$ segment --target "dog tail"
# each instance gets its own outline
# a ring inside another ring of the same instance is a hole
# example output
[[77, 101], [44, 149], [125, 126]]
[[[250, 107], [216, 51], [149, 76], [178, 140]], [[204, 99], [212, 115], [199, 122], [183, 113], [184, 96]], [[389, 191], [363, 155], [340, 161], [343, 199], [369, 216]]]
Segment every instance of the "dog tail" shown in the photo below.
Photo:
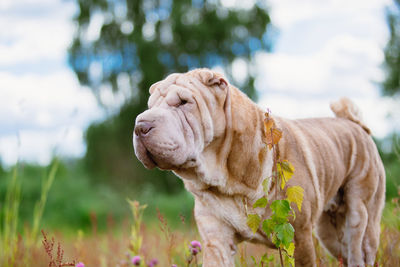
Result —
[[330, 106], [331, 110], [334, 112], [336, 117], [350, 120], [358, 124], [369, 134], [371, 134], [371, 132], [369, 128], [362, 122], [362, 118], [361, 113], [358, 108], [350, 99], [346, 98], [342, 98], [337, 101], [331, 103]]

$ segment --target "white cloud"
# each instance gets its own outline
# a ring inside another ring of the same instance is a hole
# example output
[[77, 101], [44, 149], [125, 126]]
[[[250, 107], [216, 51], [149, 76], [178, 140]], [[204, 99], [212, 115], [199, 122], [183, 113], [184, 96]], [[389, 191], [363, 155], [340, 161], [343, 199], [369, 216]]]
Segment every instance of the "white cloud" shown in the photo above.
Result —
[[[263, 97], [259, 102], [259, 106], [264, 109], [269, 108], [272, 112], [273, 115], [279, 116], [292, 119], [312, 117], [333, 117], [334, 115], [329, 106], [331, 102], [337, 100], [340, 96], [333, 98], [309, 98], [311, 97], [297, 98], [282, 94], [271, 94]], [[371, 98], [365, 98], [361, 99], [355, 98], [351, 98], [361, 111], [363, 119], [367, 126], [371, 128], [373, 135], [379, 138], [385, 137], [389, 133], [395, 129], [400, 130], [400, 124], [393, 124], [393, 121], [399, 121], [399, 116], [398, 101], [388, 98], [381, 98], [377, 99]], [[395, 116], [392, 120], [388, 120], [387, 116], [390, 110], [393, 110], [397, 109]]]
[[[0, 72], [0, 78], [2, 82], [0, 86], [0, 123], [3, 127], [0, 131], [0, 153], [5, 163], [10, 164], [16, 161], [17, 154], [22, 159], [44, 163], [50, 158], [52, 150], [57, 146], [61, 147], [58, 153], [69, 155], [81, 156], [84, 152], [83, 131], [91, 121], [101, 118], [104, 115], [92, 93], [86, 88], [81, 88], [78, 82], [70, 70], [63, 71], [46, 76], [36, 75], [16, 75]], [[15, 138], [20, 135], [21, 143], [19, 147]], [[65, 138], [60, 137], [67, 132]], [[20, 151], [19, 155], [16, 151]]]
[[[386, 42], [388, 33], [383, 10], [384, 6], [391, 4], [391, 0], [303, 0], [269, 0], [271, 20], [280, 30], [273, 54], [258, 54], [255, 61], [258, 76], [256, 85], [260, 92], [260, 105], [271, 109], [274, 114], [293, 118], [323, 116], [332, 116], [328, 103], [344, 95], [352, 98], [363, 112], [365, 120], [376, 136], [382, 137], [396, 127], [400, 112], [395, 100], [379, 97], [379, 87], [373, 83], [382, 81], [383, 75], [380, 66], [383, 59], [382, 49]], [[82, 156], [85, 150], [83, 131], [91, 121], [102, 118], [103, 114], [92, 94], [88, 89], [81, 88], [73, 73], [66, 65], [66, 51], [72, 39], [74, 26], [71, 19], [76, 10], [75, 2], [57, 0], [1, 0], [0, 5], [0, 156], [5, 163], [11, 164], [20, 159], [46, 164], [54, 153], [65, 155]], [[103, 19], [98, 17], [89, 29], [89, 38], [96, 39]], [[253, 1], [226, 0], [222, 3], [229, 8], [240, 6], [248, 7]], [[112, 104], [122, 101], [120, 96], [103, 96]], [[234, 64], [235, 72], [243, 72], [240, 60]], [[120, 76], [118, 83], [126, 84], [126, 77]], [[44, 71], [43, 62], [53, 62]], [[386, 115], [391, 112], [389, 120]]]
[[74, 2], [68, 2], [49, 0], [22, 0], [20, 1], [2, 1], [0, 7], [0, 140], [0, 159], [8, 165], [13, 164], [19, 159], [45, 164], [50, 160], [53, 154], [72, 156], [82, 156], [85, 150], [83, 133], [89, 123], [104, 116], [103, 112], [99, 107], [95, 98], [88, 88], [82, 88], [73, 73], [66, 64], [67, 60], [67, 49], [72, 39], [73, 31], [72, 16], [76, 10]]
[[274, 0], [270, 3], [272, 20], [279, 28], [280, 34], [273, 53], [269, 54], [261, 53], [257, 55], [255, 61], [258, 71], [256, 86], [261, 92], [260, 106], [269, 107], [274, 114], [294, 118], [329, 116], [333, 115], [329, 108], [329, 103], [343, 96], [350, 97], [361, 108], [366, 124], [372, 128], [374, 135], [383, 137], [396, 128], [394, 121], [399, 120], [399, 112], [391, 112], [392, 118], [388, 119], [386, 115], [396, 108], [396, 100], [380, 97], [380, 90], [378, 84], [383, 80], [384, 75], [381, 65], [384, 59], [382, 48], [387, 40], [388, 33], [386, 23], [384, 19], [384, 8], [390, 1], [373, 0], [365, 1], [353, 1], [335, 0], [325, 1], [311, 0], [305, 1], [283, 0]]
[[277, 91], [289, 93], [297, 93], [312, 96], [330, 95], [344, 93], [353, 96], [362, 96], [364, 95], [377, 96], [377, 89], [373, 82], [381, 82], [383, 75], [380, 65], [383, 59], [383, 53], [373, 40], [361, 39], [346, 35], [339, 35], [333, 38], [313, 54], [304, 55], [304, 54], [295, 55], [283, 52], [278, 52], [270, 54], [261, 53], [256, 56], [256, 62], [259, 72], [259, 77], [256, 82], [257, 88], [263, 92], [268, 93], [268, 91]]
[[270, 0], [268, 2], [270, 7], [270, 15], [274, 24], [282, 30], [285, 31], [300, 21], [321, 20], [334, 18], [337, 24], [343, 17], [359, 19], [367, 15], [376, 16], [377, 12], [381, 11], [384, 6], [392, 4], [392, 0], [354, 0], [350, 1], [344, 0], [326, 0], [322, 1], [318, 0], [305, 0], [301, 1], [293, 0]]
[[8, 165], [14, 164], [18, 160], [22, 160], [42, 164], [48, 164], [48, 163], [54, 155], [65, 155], [78, 157], [82, 156], [85, 151], [85, 145], [83, 141], [83, 131], [81, 127], [69, 126], [49, 130], [21, 130], [18, 134], [1, 136], [0, 141], [0, 152], [2, 162]]
[[46, 60], [64, 61], [66, 55], [67, 49], [72, 38], [73, 30], [73, 24], [69, 22], [76, 9], [72, 2], [60, 2], [48, 0], [46, 1], [33, 1], [25, 0], [23, 1], [6, 1], [0, 8], [0, 23], [2, 29], [0, 32], [0, 66], [5, 66], [21, 64], [25, 64], [28, 62], [36, 62]]

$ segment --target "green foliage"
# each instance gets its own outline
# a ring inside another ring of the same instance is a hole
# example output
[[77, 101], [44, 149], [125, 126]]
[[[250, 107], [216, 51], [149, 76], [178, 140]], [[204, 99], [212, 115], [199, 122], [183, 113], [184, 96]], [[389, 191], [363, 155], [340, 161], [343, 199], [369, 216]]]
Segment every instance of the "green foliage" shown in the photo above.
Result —
[[59, 164], [59, 161], [56, 157], [50, 165], [50, 169], [49, 173], [42, 181], [42, 186], [40, 198], [36, 203], [34, 207], [33, 216], [32, 230], [31, 231], [29, 241], [29, 245], [33, 245], [36, 241], [38, 232], [39, 232], [40, 224], [43, 214], [44, 210], [46, 204], [49, 191], [54, 181]]
[[398, 196], [397, 189], [400, 185], [400, 137], [396, 134], [392, 134], [383, 139], [378, 140], [374, 140], [378, 148], [379, 153], [384, 164], [386, 175], [386, 199], [390, 200], [395, 197]]
[[[193, 196], [184, 190], [173, 195], [157, 192], [157, 188], [147, 186], [140, 191], [133, 187], [124, 190], [100, 183], [96, 183], [91, 179], [79, 161], [65, 161], [59, 160], [56, 175], [47, 197], [43, 197], [43, 189], [54, 171], [56, 161], [45, 167], [19, 163], [17, 180], [20, 185], [19, 225], [16, 231], [22, 233], [26, 226], [32, 231], [34, 220], [38, 221], [39, 229], [63, 231], [73, 233], [78, 229], [86, 231], [92, 228], [95, 222], [98, 231], [106, 230], [108, 220], [120, 224], [127, 218], [129, 208], [125, 201], [126, 198], [136, 199], [149, 205], [144, 214], [144, 220], [149, 223], [153, 223], [157, 207], [164, 213], [173, 227], [181, 226], [179, 214], [190, 220], [194, 203]], [[14, 167], [0, 175], [0, 217], [4, 216], [6, 205], [2, 196], [6, 196], [7, 190], [11, 185]], [[43, 208], [42, 216], [34, 215], [35, 208], [39, 202], [44, 203], [47, 208]]]
[[[79, 8], [74, 19], [76, 23], [76, 33], [69, 51], [69, 62], [81, 84], [89, 86], [101, 104], [108, 107], [103, 92], [112, 91], [115, 98], [123, 99], [111, 108], [108, 117], [105, 121], [91, 125], [86, 133], [87, 151], [85, 158], [85, 166], [91, 173], [96, 182], [103, 181], [125, 188], [131, 186], [139, 190], [149, 185], [161, 192], [173, 194], [183, 189], [183, 185], [170, 173], [156, 170], [150, 171], [146, 170], [134, 155], [132, 144], [132, 136], [135, 117], [146, 108], [149, 86], [173, 72], [183, 72], [196, 67], [209, 67], [220, 66], [231, 81], [237, 82], [232, 75], [232, 62], [240, 57], [247, 65], [247, 77], [239, 86], [251, 98], [256, 99], [251, 59], [256, 51], [269, 50], [271, 44], [268, 36], [270, 20], [267, 10], [260, 2], [249, 9], [229, 9], [222, 7], [219, 1], [187, 0], [168, 1], [150, 0], [121, 1], [103, 0], [76, 0]], [[94, 18], [103, 17], [104, 21], [97, 39], [88, 39], [86, 34], [90, 23]]]
[[292, 242], [294, 238], [294, 229], [292, 225], [290, 223], [286, 222], [284, 223], [280, 223], [275, 225], [273, 229], [277, 237], [275, 245], [278, 247], [282, 244], [286, 247], [284, 248], [289, 248], [289, 245], [293, 243]]
[[283, 219], [284, 221], [289, 215], [291, 208], [288, 200], [276, 200], [271, 203], [270, 207], [273, 213], [273, 217], [274, 217], [279, 221]]
[[290, 202], [296, 203], [297, 206], [299, 211], [301, 211], [302, 201], [303, 203], [304, 190], [302, 187], [298, 186], [291, 186], [293, 187], [289, 187], [286, 192], [287, 196], [287, 198], [289, 201]]
[[288, 182], [291, 178], [294, 172], [294, 168], [291, 163], [286, 160], [280, 162], [279, 163], [278, 161], [276, 166], [279, 177], [281, 181], [281, 189], [284, 189], [286, 182]]
[[142, 205], [137, 201], [132, 201], [128, 199], [127, 201], [128, 201], [131, 211], [133, 219], [133, 224], [132, 222], [131, 229], [130, 244], [129, 249], [131, 253], [131, 256], [135, 256], [140, 254], [140, 250], [142, 245], [143, 239], [140, 233], [142, 221], [143, 213], [147, 206], [148, 205]]
[[[295, 231], [289, 219], [292, 216], [295, 221], [295, 212], [290, 205], [292, 203], [296, 204], [300, 212], [303, 200], [304, 189], [299, 186], [292, 186], [286, 189], [286, 199], [276, 199], [270, 203], [271, 215], [266, 219], [261, 222], [261, 218], [258, 214], [248, 214], [247, 223], [254, 234], [258, 229], [261, 223], [261, 229], [274, 244], [279, 251], [280, 257], [280, 264], [283, 267], [283, 261], [282, 250], [285, 254], [285, 261], [294, 266], [294, 237]], [[282, 131], [277, 128], [274, 121], [270, 116], [269, 113], [265, 113], [264, 125], [265, 135], [265, 141], [266, 149], [273, 149], [273, 163], [272, 176], [264, 180], [262, 184], [265, 195], [257, 200], [253, 205], [253, 208], [265, 208], [271, 199], [268, 200], [268, 193], [270, 184], [269, 180], [273, 178], [274, 184], [278, 185], [280, 180], [281, 185], [279, 189], [284, 190], [287, 182], [290, 180], [294, 173], [294, 167], [289, 161], [280, 159], [279, 152], [277, 145], [282, 137]], [[264, 262], [261, 258], [260, 264], [253, 258], [255, 266], [262, 266]], [[279, 190], [276, 186], [275, 198], [279, 196]]]
[[390, 33], [390, 38], [385, 48], [385, 65], [387, 73], [386, 78], [383, 84], [383, 92], [388, 95], [394, 95], [400, 93], [400, 0], [393, 0], [394, 5], [387, 9], [386, 15]]
[[4, 205], [0, 218], [0, 222], [2, 222], [0, 229], [0, 255], [2, 260], [0, 262], [2, 266], [13, 266], [15, 260], [15, 256], [17, 248], [18, 220], [20, 203], [21, 185], [18, 174], [18, 166], [14, 166], [12, 173], [11, 180], [8, 185], [5, 198]]
[[262, 207], [260, 208], [265, 208], [268, 203], [268, 202], [267, 198], [263, 197], [262, 197], [256, 201], [253, 205], [253, 208]]
[[261, 219], [259, 215], [257, 214], [248, 214], [247, 219], [247, 224], [253, 232], [254, 234], [258, 229], [259, 225], [261, 221]]

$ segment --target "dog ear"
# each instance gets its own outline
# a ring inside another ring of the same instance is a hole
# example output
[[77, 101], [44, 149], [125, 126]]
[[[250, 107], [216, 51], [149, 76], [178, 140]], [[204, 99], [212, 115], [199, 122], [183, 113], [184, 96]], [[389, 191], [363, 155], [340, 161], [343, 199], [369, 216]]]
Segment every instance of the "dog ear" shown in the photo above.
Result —
[[208, 69], [197, 69], [199, 70], [195, 70], [198, 74], [200, 79], [204, 85], [212, 87], [213, 86], [217, 86], [221, 89], [225, 89], [228, 85], [228, 84], [227, 80], [221, 75], [222, 74], [216, 73]]
[[153, 94], [153, 93], [158, 85], [159, 85], [159, 82], [155, 83], [152, 85], [151, 86], [149, 89], [149, 93], [152, 94]]
[[228, 82], [222, 77], [214, 77], [210, 79], [209, 79], [207, 83], [208, 83], [209, 86], [217, 86], [221, 88], [221, 89], [225, 89], [228, 85]]

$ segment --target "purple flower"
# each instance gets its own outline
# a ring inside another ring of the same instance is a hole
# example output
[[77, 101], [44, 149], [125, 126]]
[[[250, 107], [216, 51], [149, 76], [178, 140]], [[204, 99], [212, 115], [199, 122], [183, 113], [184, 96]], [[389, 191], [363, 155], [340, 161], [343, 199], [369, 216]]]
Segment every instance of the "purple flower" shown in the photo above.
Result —
[[177, 267], [177, 265], [176, 264], [172, 264], [171, 267]]
[[157, 265], [158, 264], [158, 260], [155, 258], [153, 259], [147, 263], [148, 267], [153, 267]]
[[76, 264], [76, 267], [85, 267], [84, 263], [80, 262]]
[[201, 251], [201, 247], [202, 249], [201, 244], [199, 241], [195, 240], [194, 240], [192, 241], [191, 242], [191, 246], [192, 248], [196, 248], [199, 250], [197, 251]]
[[196, 255], [198, 254], [199, 250], [196, 248], [191, 247], [190, 249], [191, 253], [191, 254]]
[[141, 259], [140, 256], [134, 256], [131, 260], [133, 265], [137, 266], [141, 265], [140, 264]]

